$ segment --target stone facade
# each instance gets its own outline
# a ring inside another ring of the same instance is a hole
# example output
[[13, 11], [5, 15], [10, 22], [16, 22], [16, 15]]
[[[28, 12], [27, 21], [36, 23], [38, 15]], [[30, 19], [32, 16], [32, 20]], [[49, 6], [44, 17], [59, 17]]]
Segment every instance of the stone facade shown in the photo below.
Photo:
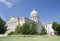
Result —
[[48, 35], [54, 35], [54, 31], [52, 27], [52, 23], [54, 22], [49, 22], [51, 23], [46, 23], [42, 25], [45, 27], [45, 28]]

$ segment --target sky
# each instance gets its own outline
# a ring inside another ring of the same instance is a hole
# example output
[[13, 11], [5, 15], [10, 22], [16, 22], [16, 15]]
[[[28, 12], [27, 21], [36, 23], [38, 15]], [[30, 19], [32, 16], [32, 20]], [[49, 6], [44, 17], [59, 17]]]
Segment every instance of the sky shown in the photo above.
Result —
[[60, 0], [0, 0], [0, 15], [5, 21], [12, 16], [21, 17], [26, 16], [28, 19], [33, 8], [35, 8], [37, 10], [39, 17], [40, 22], [44, 23], [45, 22], [51, 22], [55, 21], [60, 22]]

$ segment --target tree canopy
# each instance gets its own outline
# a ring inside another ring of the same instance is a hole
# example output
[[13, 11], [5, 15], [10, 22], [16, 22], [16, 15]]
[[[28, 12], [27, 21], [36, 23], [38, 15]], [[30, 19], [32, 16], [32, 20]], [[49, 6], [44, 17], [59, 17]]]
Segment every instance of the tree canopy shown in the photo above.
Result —
[[36, 27], [34, 23], [33, 22], [31, 26], [29, 22], [25, 22], [22, 26], [18, 25], [17, 26], [15, 32], [17, 34], [21, 34], [28, 35], [32, 35], [37, 33]]
[[6, 25], [5, 27], [6, 22], [0, 17], [0, 34], [4, 34], [6, 31]]
[[57, 22], [53, 22], [52, 27], [55, 31], [57, 27]]
[[55, 31], [55, 34], [59, 34], [60, 36], [60, 23], [54, 22], [53, 21], [52, 27]]

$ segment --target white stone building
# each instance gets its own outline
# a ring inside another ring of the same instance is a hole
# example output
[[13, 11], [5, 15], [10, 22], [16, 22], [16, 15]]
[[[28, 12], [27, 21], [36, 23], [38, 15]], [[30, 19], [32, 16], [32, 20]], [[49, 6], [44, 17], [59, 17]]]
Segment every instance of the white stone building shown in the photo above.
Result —
[[52, 23], [42, 24], [39, 20], [38, 12], [37, 12], [34, 8], [30, 14], [30, 18], [22, 17], [21, 18], [17, 17], [13, 17], [13, 16], [9, 18], [6, 22], [7, 30], [9, 30], [5, 33], [7, 34], [11, 32], [11, 31], [15, 31], [16, 26], [19, 22], [20, 25], [23, 25], [26, 21], [27, 23], [27, 21], [31, 23], [35, 22], [37, 24], [36, 28], [37, 26], [37, 31], [38, 33], [41, 32], [42, 26], [41, 28], [42, 25], [46, 27], [45, 28], [48, 34], [51, 34], [51, 32], [54, 36], [54, 32], [52, 28]]
[[54, 22], [50, 22], [48, 23], [44, 23], [43, 25], [45, 28], [48, 35], [54, 35], [54, 31], [52, 27], [52, 23]]

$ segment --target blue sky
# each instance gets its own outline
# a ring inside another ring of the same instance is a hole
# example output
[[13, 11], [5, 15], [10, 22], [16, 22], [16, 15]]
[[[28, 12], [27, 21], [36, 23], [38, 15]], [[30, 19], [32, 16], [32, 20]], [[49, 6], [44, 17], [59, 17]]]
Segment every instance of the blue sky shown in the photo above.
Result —
[[38, 14], [40, 18], [39, 20], [44, 23], [45, 22], [51, 22], [55, 21], [60, 22], [60, 0], [0, 0], [0, 15], [5, 21], [12, 16], [21, 17], [25, 16], [29, 18], [30, 13], [34, 7], [38, 12]]

